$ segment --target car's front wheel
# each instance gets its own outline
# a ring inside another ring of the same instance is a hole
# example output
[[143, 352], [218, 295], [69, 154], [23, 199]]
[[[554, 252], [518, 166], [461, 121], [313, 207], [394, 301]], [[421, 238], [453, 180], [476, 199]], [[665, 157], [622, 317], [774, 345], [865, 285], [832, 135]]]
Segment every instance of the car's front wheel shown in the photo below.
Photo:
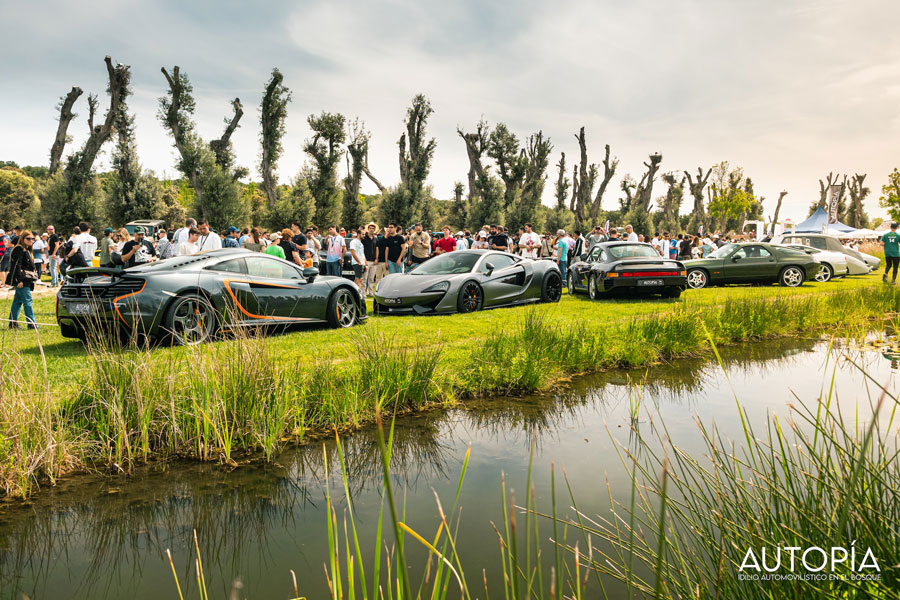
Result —
[[834, 276], [834, 272], [832, 267], [828, 263], [823, 263], [820, 267], [819, 271], [816, 275], [815, 280], [822, 283], [830, 281]]
[[569, 272], [568, 276], [567, 285], [568, 292], [571, 296], [576, 294], [575, 285], [575, 278], [573, 273]]
[[327, 317], [330, 326], [334, 328], [346, 328], [351, 327], [357, 323], [359, 319], [360, 310], [355, 297], [350, 291], [345, 288], [340, 288], [331, 294], [328, 305], [328, 313]]
[[689, 270], [687, 274], [687, 285], [693, 289], [701, 289], [707, 287], [709, 283], [709, 278], [707, 272], [701, 269], [695, 269], [693, 270]]
[[799, 267], [793, 266], [789, 266], [782, 271], [779, 280], [782, 286], [791, 287], [797, 287], [803, 284], [805, 278], [803, 272]]
[[185, 346], [195, 345], [207, 342], [213, 338], [217, 327], [217, 318], [214, 308], [206, 298], [198, 294], [186, 294], [175, 299], [170, 306], [166, 314], [165, 327], [174, 345]]
[[481, 309], [483, 305], [483, 293], [480, 285], [473, 281], [467, 281], [461, 288], [458, 296], [457, 305], [458, 312], [463, 313], [470, 313]]

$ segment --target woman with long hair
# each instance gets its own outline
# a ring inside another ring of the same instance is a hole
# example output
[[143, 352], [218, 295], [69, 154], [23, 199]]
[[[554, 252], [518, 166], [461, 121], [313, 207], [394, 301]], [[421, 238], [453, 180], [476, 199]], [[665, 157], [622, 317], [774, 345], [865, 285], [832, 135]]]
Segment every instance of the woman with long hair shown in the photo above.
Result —
[[253, 227], [247, 236], [242, 245], [243, 248], [256, 252], [262, 252], [263, 246], [260, 235], [260, 231], [257, 227]]
[[116, 240], [116, 251], [121, 254], [125, 244], [126, 243], [131, 240], [131, 236], [128, 231], [125, 227], [121, 227], [121, 228], [117, 230], [115, 234]]
[[24, 308], [25, 316], [29, 329], [34, 329], [36, 325], [33, 309], [32, 293], [35, 282], [38, 278], [33, 255], [33, 246], [35, 239], [35, 233], [24, 230], [20, 236], [17, 245], [13, 248], [10, 260], [10, 268], [5, 283], [15, 290], [14, 297], [9, 316], [9, 328], [14, 329], [18, 328], [18, 318], [20, 309]]

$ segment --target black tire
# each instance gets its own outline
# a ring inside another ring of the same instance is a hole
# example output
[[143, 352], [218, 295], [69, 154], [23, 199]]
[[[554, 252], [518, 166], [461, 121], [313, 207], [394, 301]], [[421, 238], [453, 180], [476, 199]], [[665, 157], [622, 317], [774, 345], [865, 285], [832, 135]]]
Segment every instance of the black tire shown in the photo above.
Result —
[[661, 295], [665, 298], [669, 298], [676, 299], [680, 298], [682, 291], [679, 287], [672, 287], [670, 288], [666, 288]]
[[779, 275], [779, 282], [782, 286], [789, 287], [798, 287], [802, 285], [805, 280], [805, 272], [799, 267], [791, 265], [783, 269]]
[[588, 294], [591, 300], [598, 300], [600, 296], [599, 286], [601, 285], [597, 274], [591, 273], [588, 278]]
[[173, 345], [182, 346], [196, 345], [210, 341], [215, 335], [218, 328], [218, 319], [214, 307], [204, 296], [197, 294], [185, 294], [174, 299], [167, 310], [164, 321], [164, 327]]
[[562, 275], [552, 270], [546, 273], [542, 281], [541, 294], [541, 301], [547, 303], [552, 303], [559, 302], [562, 296]]
[[360, 313], [360, 309], [356, 298], [352, 292], [345, 287], [340, 287], [333, 291], [329, 298], [327, 310], [327, 321], [332, 328], [348, 328], [353, 326], [359, 321]]
[[687, 285], [692, 289], [701, 289], [709, 286], [709, 274], [703, 269], [694, 269], [687, 272]]
[[822, 263], [819, 271], [815, 277], [816, 282], [824, 283], [830, 281], [834, 276], [834, 269], [827, 263]]
[[459, 292], [457, 302], [457, 309], [459, 313], [469, 313], [481, 310], [484, 300], [483, 291], [480, 285], [474, 281], [468, 281], [463, 284]]
[[571, 270], [568, 275], [567, 284], [567, 288], [569, 295], [576, 295], [575, 283], [575, 279], [574, 275]]

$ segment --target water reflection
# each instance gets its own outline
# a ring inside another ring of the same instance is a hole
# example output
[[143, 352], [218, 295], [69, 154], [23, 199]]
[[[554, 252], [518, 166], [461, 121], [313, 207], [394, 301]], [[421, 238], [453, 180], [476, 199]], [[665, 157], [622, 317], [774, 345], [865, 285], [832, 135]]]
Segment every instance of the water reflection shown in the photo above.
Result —
[[[0, 598], [20, 599], [23, 592], [32, 598], [175, 597], [173, 582], [163, 556], [166, 548], [173, 548], [179, 577], [190, 592], [193, 565], [188, 549], [195, 528], [210, 576], [211, 594], [226, 597], [232, 577], [243, 576], [247, 597], [288, 597], [290, 569], [295, 569], [309, 598], [327, 593], [321, 566], [326, 557], [324, 486], [329, 484], [338, 507], [345, 503], [333, 438], [325, 438], [283, 453], [275, 463], [244, 466], [231, 470], [192, 463], [171, 465], [164, 470], [148, 466], [127, 478], [76, 478], [44, 492], [33, 502], [0, 504]], [[460, 410], [427, 413], [397, 420], [391, 469], [394, 479], [406, 492], [410, 521], [433, 522], [434, 502], [431, 490], [453, 490], [467, 444], [475, 444], [464, 496], [469, 511], [459, 533], [472, 544], [462, 552], [481, 569], [496, 553], [483, 536], [488, 516], [494, 512], [500, 470], [520, 475], [526, 464], [533, 433], [537, 440], [536, 469], [546, 469], [550, 461], [568, 465], [570, 477], [585, 497], [603, 498], [604, 478], [598, 478], [596, 458], [612, 484], [624, 479], [603, 426], [627, 425], [629, 387], [639, 381], [644, 399], [665, 410], [666, 428], [676, 436], [695, 431], [692, 420], [700, 412], [725, 420], [733, 405], [731, 385], [765, 392], [758, 402], [760, 415], [780, 401], [771, 390], [784, 389], [786, 381], [803, 381], [825, 365], [827, 346], [814, 339], [787, 339], [721, 349], [723, 363], [731, 378], [723, 378], [720, 365], [699, 359], [674, 361], [641, 371], [603, 373], [578, 380], [556, 396], [494, 399], [470, 402]], [[372, 531], [380, 506], [381, 472], [374, 430], [369, 428], [341, 437], [356, 515]], [[848, 377], [847, 390], [862, 386]], [[546, 484], [538, 485], [538, 497], [546, 493]], [[874, 352], [869, 355], [887, 367]]]

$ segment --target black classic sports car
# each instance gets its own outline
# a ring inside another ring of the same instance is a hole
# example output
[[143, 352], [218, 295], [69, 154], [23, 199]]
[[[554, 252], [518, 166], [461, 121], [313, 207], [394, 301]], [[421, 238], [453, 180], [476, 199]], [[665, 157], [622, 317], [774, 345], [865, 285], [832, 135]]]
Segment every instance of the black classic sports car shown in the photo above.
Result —
[[766, 243], [750, 242], [751, 243], [728, 244], [718, 249], [705, 258], [685, 261], [688, 287], [697, 289], [713, 285], [721, 285], [735, 283], [772, 283], [777, 282], [784, 286], [795, 287], [802, 285], [806, 280], [814, 279], [821, 269], [821, 265], [816, 258], [802, 251]]
[[686, 286], [685, 270], [682, 263], [662, 257], [650, 244], [635, 242], [606, 242], [595, 245], [584, 260], [573, 264], [568, 268], [567, 279], [569, 294], [587, 293], [591, 299], [597, 299], [615, 294], [660, 294], [665, 297], [678, 298]]
[[428, 260], [409, 273], [388, 275], [378, 282], [375, 292], [374, 309], [377, 314], [419, 314], [459, 312], [466, 313], [492, 307], [532, 302], [558, 302], [562, 294], [562, 279], [558, 267], [552, 262], [526, 259], [504, 252], [484, 250], [461, 250], [442, 254]]
[[70, 270], [57, 295], [57, 318], [63, 337], [82, 338], [94, 328], [114, 327], [152, 338], [168, 335], [174, 344], [195, 344], [207, 341], [220, 331], [239, 327], [323, 322], [335, 327], [350, 327], [365, 319], [365, 305], [356, 286], [342, 278], [319, 276], [316, 269], [303, 269], [276, 257], [241, 249], [221, 249], [188, 256], [173, 258], [129, 268], [84, 268]]

